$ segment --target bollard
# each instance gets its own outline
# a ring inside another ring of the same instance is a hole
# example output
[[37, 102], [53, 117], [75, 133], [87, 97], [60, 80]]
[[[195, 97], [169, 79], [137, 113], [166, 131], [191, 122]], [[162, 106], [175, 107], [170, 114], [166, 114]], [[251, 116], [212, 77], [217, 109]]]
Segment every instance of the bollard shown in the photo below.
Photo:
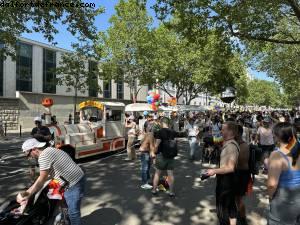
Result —
[[22, 125], [20, 125], [19, 130], [20, 134], [19, 132], [20, 138], [22, 135]]
[[5, 123], [4, 126], [4, 136], [7, 136], [7, 123]]

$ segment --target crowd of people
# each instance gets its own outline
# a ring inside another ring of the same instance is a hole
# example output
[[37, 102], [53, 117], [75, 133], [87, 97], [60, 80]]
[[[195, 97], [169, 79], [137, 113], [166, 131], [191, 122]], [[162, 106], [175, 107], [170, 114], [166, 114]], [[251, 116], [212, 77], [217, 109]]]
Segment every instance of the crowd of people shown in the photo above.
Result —
[[[174, 197], [174, 168], [177, 151], [176, 137], [186, 137], [189, 144], [189, 152], [188, 156], [191, 161], [195, 160], [195, 153], [200, 151], [202, 155], [200, 160], [205, 161], [208, 155], [212, 155], [218, 167], [207, 170], [204, 174], [207, 177], [216, 175], [216, 203], [218, 219], [221, 225], [247, 224], [245, 204], [243, 198], [253, 185], [254, 177], [259, 171], [267, 176], [267, 188], [270, 201], [270, 207], [268, 219], [269, 225], [299, 224], [300, 220], [300, 160], [299, 156], [300, 152], [299, 136], [300, 132], [300, 114], [298, 110], [291, 112], [233, 112], [223, 113], [219, 112], [199, 113], [186, 113], [179, 116], [175, 111], [168, 117], [162, 114], [150, 114], [146, 111], [142, 117], [127, 116], [126, 125], [129, 129], [128, 133], [129, 139], [127, 147], [128, 159], [132, 160], [136, 159], [136, 142], [140, 141], [141, 179], [142, 183], [141, 188], [146, 189], [151, 189], [154, 196], [158, 193], [158, 185], [162, 171], [167, 171], [167, 181], [169, 188], [169, 196]], [[153, 177], [150, 173], [151, 164], [156, 169]], [[253, 163], [259, 167], [253, 169]]]
[[[175, 162], [178, 151], [177, 138], [187, 138], [189, 145], [188, 157], [192, 162], [197, 159], [196, 152], [202, 152], [200, 160], [205, 161], [208, 156], [212, 156], [217, 167], [210, 168], [203, 173], [203, 178], [216, 175], [216, 189], [215, 193], [217, 213], [220, 225], [247, 224], [245, 206], [243, 199], [253, 182], [254, 171], [251, 164], [253, 156], [251, 149], [260, 149], [259, 157], [254, 158], [260, 167], [262, 173], [267, 174], [267, 188], [270, 201], [270, 207], [268, 219], [269, 225], [283, 225], [300, 224], [300, 146], [299, 142], [300, 126], [300, 112], [294, 112], [229, 112], [225, 113], [217, 112], [185, 113], [180, 115], [176, 112], [172, 112], [169, 117], [163, 114], [145, 112], [141, 115], [126, 115], [125, 126], [128, 130], [127, 155], [129, 160], [137, 160], [137, 148], [139, 152], [141, 165], [141, 189], [150, 189], [153, 195], [157, 195], [163, 171], [167, 173], [166, 183], [168, 187], [168, 194], [171, 198], [175, 197]], [[27, 191], [26, 197], [18, 195], [17, 201], [22, 203], [41, 188], [49, 176], [56, 179], [62, 183], [67, 180], [69, 184], [65, 193], [65, 197], [68, 207], [71, 224], [80, 224], [80, 204], [84, 189], [85, 178], [84, 171], [64, 152], [51, 147], [49, 143], [50, 138], [48, 130], [41, 125], [41, 118], [35, 118], [36, 127], [32, 132], [33, 138], [25, 141], [22, 147], [24, 153], [28, 156], [34, 158], [38, 161], [40, 170], [39, 177]], [[155, 173], [151, 175], [151, 167], [155, 168]]]

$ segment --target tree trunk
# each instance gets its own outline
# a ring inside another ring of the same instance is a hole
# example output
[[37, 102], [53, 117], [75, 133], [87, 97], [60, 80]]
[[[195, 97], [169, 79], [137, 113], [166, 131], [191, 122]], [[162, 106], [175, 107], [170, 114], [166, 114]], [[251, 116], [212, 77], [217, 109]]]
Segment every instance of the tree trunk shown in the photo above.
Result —
[[78, 93], [77, 88], [76, 86], [75, 88], [74, 103], [74, 109], [73, 114], [74, 112], [74, 118], [73, 116], [74, 120], [74, 125], [76, 121], [77, 122], [76, 110], [77, 100], [77, 91]]
[[136, 100], [133, 88], [131, 86], [130, 88], [130, 98], [132, 102], [132, 103], [136, 103]]

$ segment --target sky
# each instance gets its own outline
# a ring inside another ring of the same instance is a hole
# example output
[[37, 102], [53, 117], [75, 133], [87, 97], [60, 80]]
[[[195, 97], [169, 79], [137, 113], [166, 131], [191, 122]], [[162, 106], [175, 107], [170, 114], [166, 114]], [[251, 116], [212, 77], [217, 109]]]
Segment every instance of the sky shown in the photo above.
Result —
[[[118, 2], [120, 0], [84, 0], [84, 2], [95, 3], [97, 8], [101, 6], [105, 8], [105, 12], [102, 14], [97, 16], [95, 21], [95, 25], [99, 31], [105, 31], [110, 26], [109, 19], [115, 13], [114, 7]], [[76, 38], [75, 38], [67, 31], [66, 26], [58, 23], [56, 27], [59, 32], [55, 37], [54, 42], [58, 42], [56, 46], [62, 48], [66, 49], [71, 50], [71, 43], [76, 42]], [[22, 37], [37, 41], [48, 44], [51, 44], [39, 33], [32, 32], [34, 33], [26, 33], [22, 34]], [[249, 68], [248, 72], [256, 78], [268, 80], [272, 81], [272, 79], [267, 76], [266, 73], [253, 70]], [[155, 0], [148, 0], [147, 6], [149, 14], [155, 19], [155, 12], [151, 7], [155, 2]], [[158, 20], [154, 20], [154, 26], [158, 24]], [[31, 26], [31, 23], [29, 21], [28, 26]]]

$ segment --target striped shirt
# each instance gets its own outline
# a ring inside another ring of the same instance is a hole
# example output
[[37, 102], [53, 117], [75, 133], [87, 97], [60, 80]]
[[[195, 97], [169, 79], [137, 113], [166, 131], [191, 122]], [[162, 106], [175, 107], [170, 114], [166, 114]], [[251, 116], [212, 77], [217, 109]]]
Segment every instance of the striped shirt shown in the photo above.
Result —
[[69, 187], [71, 187], [80, 181], [80, 179], [84, 176], [84, 172], [82, 170], [71, 158], [67, 153], [61, 150], [55, 148], [49, 147], [45, 149], [44, 149], [40, 155], [38, 160], [40, 169], [41, 171], [48, 170], [51, 178], [57, 179], [62, 186], [65, 182], [59, 177], [62, 177], [69, 182], [68, 188]]

